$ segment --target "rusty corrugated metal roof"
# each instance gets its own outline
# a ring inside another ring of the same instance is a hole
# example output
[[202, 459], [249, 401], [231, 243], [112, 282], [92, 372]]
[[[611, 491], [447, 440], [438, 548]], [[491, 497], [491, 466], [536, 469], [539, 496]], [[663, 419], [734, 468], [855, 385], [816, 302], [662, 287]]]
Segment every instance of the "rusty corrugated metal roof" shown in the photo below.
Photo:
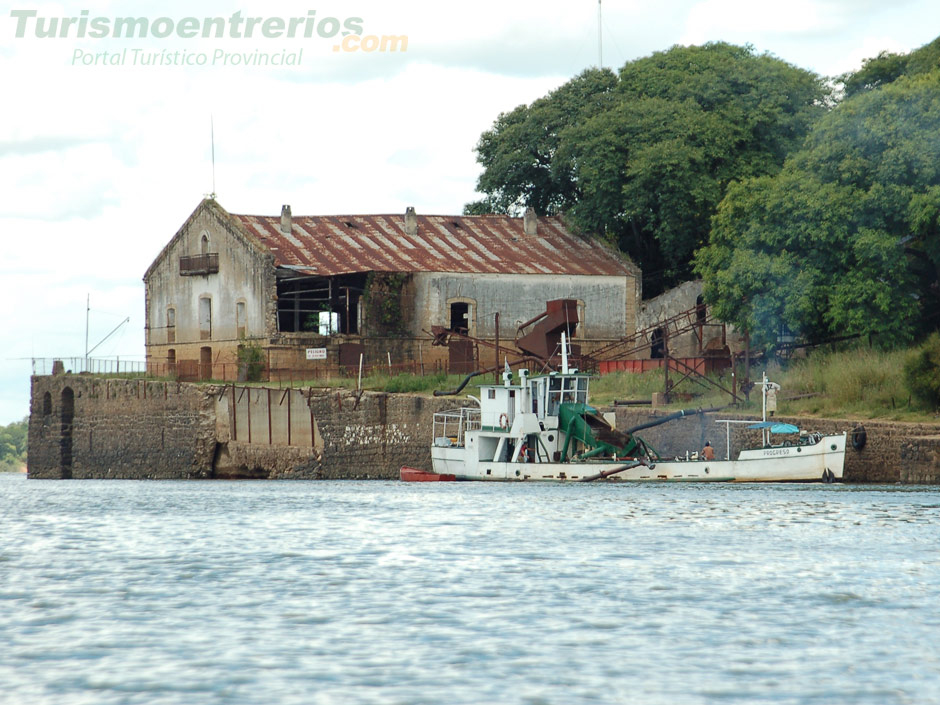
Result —
[[327, 276], [368, 271], [411, 272], [637, 276], [638, 270], [628, 259], [599, 241], [570, 234], [558, 217], [539, 217], [537, 236], [524, 235], [523, 219], [504, 216], [419, 216], [416, 236], [405, 235], [404, 215], [293, 216], [290, 234], [280, 231], [280, 217], [232, 214], [234, 218], [273, 253], [276, 265], [306, 273]]

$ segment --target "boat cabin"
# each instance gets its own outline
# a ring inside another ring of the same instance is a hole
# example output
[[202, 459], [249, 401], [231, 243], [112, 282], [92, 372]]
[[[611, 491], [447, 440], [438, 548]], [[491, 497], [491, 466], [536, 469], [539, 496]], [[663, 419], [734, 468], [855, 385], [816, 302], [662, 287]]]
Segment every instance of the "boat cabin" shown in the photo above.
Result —
[[561, 403], [587, 403], [590, 375], [576, 372], [561, 373], [555, 372], [530, 378], [527, 369], [519, 370], [519, 384], [512, 384], [512, 372], [503, 373], [503, 385], [480, 385], [480, 412], [482, 429], [496, 431], [507, 431], [511, 429], [517, 414], [532, 413], [543, 426], [557, 428], [557, 419]]

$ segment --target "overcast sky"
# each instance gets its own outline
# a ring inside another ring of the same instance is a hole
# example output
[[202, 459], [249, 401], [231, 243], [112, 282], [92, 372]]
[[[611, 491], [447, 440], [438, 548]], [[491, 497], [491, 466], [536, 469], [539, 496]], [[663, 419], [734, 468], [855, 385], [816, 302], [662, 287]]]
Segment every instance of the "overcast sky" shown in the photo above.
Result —
[[[5, 3], [0, 16], [0, 73], [4, 86], [0, 125], [0, 336], [0, 425], [21, 419], [28, 413], [30, 358], [83, 357], [86, 347], [86, 301], [89, 296], [88, 343], [91, 348], [117, 328], [92, 356], [143, 360], [143, 273], [201, 199], [211, 191], [229, 212], [274, 215], [288, 202], [295, 214], [401, 213], [411, 204], [422, 214], [456, 214], [476, 196], [474, 145], [500, 112], [534, 100], [599, 61], [597, 0], [477, 0], [473, 3], [400, 1], [324, 2], [199, 2], [140, 2], [89, 0], [82, 3]], [[784, 2], [749, 0], [603, 0], [602, 62], [610, 68], [674, 45], [720, 40], [749, 45], [827, 77], [851, 70], [881, 50], [910, 51], [940, 35], [940, 4], [933, 0], [788, 0]], [[361, 37], [407, 36], [406, 52], [336, 52], [342, 33], [325, 37], [347, 23], [362, 30]], [[112, 37], [118, 17], [148, 19], [147, 37]], [[225, 19], [223, 38], [200, 38], [207, 17]], [[296, 65], [252, 66], [243, 61], [266, 57]], [[246, 38], [246, 24], [230, 22], [236, 11], [241, 19], [262, 18]], [[214, 128], [215, 173], [211, 165], [211, 124]], [[303, 19], [289, 37], [291, 18]], [[45, 37], [55, 19], [57, 36]]]

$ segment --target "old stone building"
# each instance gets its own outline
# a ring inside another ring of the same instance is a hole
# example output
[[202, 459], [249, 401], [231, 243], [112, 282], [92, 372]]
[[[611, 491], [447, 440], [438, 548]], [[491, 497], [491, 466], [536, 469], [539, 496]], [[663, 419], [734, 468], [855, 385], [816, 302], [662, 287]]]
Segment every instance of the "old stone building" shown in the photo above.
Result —
[[[628, 258], [597, 239], [571, 233], [559, 217], [537, 218], [530, 210], [523, 219], [504, 216], [420, 216], [411, 207], [402, 215], [296, 216], [284, 205], [280, 216], [232, 215], [212, 198], [202, 201], [146, 272], [146, 347], [150, 370], [185, 377], [233, 379], [238, 375], [239, 346], [260, 347], [268, 369], [302, 371], [350, 363], [363, 354], [366, 364], [413, 362], [445, 365], [454, 350], [429, 344], [434, 325], [487, 340], [495, 339], [498, 313], [502, 341], [512, 340], [519, 325], [545, 311], [547, 300], [575, 299], [579, 323], [571, 327], [585, 352], [635, 330], [641, 293], [640, 271]], [[471, 346], [464, 351], [471, 366], [496, 361], [487, 347]]]

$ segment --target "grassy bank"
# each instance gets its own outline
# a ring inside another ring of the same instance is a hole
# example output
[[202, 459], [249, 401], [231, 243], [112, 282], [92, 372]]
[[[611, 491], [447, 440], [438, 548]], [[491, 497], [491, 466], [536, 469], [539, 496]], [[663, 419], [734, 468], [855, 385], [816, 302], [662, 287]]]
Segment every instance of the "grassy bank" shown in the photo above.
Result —
[[[937, 414], [920, 407], [913, 401], [904, 381], [903, 364], [912, 351], [904, 350], [887, 352], [862, 347], [838, 352], [816, 352], [805, 358], [772, 363], [766, 367], [768, 378], [781, 385], [777, 415], [825, 416], [906, 421], [938, 421]], [[596, 406], [608, 406], [615, 401], [638, 400], [649, 401], [653, 393], [663, 391], [663, 372], [658, 370], [640, 374], [620, 372], [595, 378], [592, 382], [591, 402]], [[466, 376], [440, 373], [423, 377], [406, 374], [369, 376], [362, 379], [362, 389], [384, 392], [430, 394], [437, 390], [454, 390]], [[730, 396], [715, 385], [731, 390], [732, 380], [730, 371], [710, 377], [714, 386], [689, 378], [675, 386], [669, 409], [723, 407], [731, 405]], [[306, 381], [292, 380], [292, 386], [357, 389], [357, 377], [351, 376]], [[751, 402], [738, 405], [735, 410], [759, 414], [762, 408], [759, 389], [751, 392]], [[475, 384], [494, 382], [494, 374], [486, 374], [472, 379], [460, 396], [477, 393]], [[754, 364], [749, 375], [752, 380], [760, 380], [764, 367]], [[737, 371], [739, 388], [745, 374], [742, 366]], [[673, 371], [669, 377], [675, 383], [682, 377]]]
[[[778, 415], [844, 416], [872, 419], [919, 421], [937, 421], [937, 415], [916, 406], [906, 388], [902, 370], [908, 351], [883, 352], [866, 348], [828, 353], [817, 352], [807, 358], [771, 364], [765, 369], [769, 379], [781, 385], [778, 397]], [[638, 375], [620, 373], [606, 376], [595, 381], [592, 394], [595, 404], [606, 404], [625, 399], [649, 399], [653, 392], [663, 390], [663, 373], [659, 370]], [[675, 388], [676, 396], [669, 408], [724, 406], [731, 401], [728, 395], [687, 380]], [[751, 403], [741, 406], [742, 410], [760, 413], [761, 401], [759, 389], [751, 392]], [[731, 386], [730, 371], [713, 379], [727, 388]], [[751, 380], [759, 380], [764, 367], [751, 366]], [[738, 369], [739, 381], [743, 376], [743, 369]], [[674, 380], [679, 376], [674, 373], [670, 376]]]

